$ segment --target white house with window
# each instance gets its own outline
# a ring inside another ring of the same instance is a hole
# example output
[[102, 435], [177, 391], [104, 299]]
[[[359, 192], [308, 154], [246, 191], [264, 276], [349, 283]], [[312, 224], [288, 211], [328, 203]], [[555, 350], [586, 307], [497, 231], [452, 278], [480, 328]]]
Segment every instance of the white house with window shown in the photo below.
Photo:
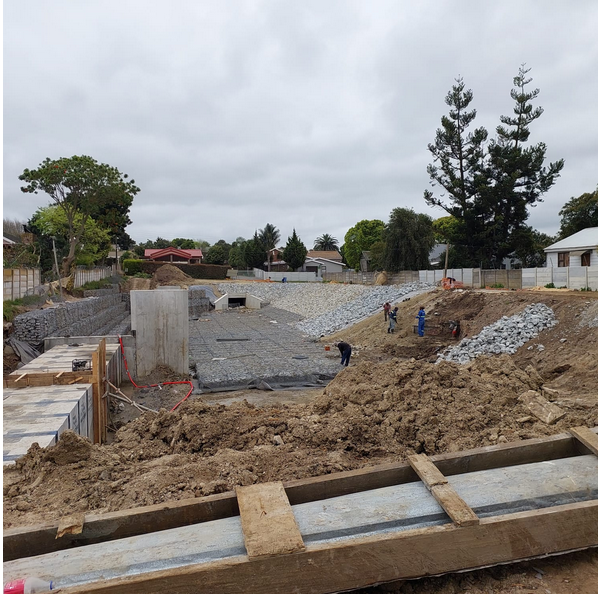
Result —
[[582, 230], [543, 249], [546, 255], [546, 266], [555, 268], [574, 267], [585, 267], [598, 266], [598, 227], [590, 227]]

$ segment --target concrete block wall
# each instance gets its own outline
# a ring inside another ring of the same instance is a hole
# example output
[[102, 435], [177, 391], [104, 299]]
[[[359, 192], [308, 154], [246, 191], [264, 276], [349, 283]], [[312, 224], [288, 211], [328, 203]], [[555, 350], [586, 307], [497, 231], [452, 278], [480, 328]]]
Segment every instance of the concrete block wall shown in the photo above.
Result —
[[47, 447], [56, 444], [60, 435], [68, 428], [83, 436], [92, 439], [93, 423], [93, 388], [89, 383], [79, 385], [68, 385], [3, 389], [3, 465], [11, 464], [18, 458], [26, 454], [30, 446], [35, 442], [41, 447]]
[[91, 297], [80, 301], [61, 303], [53, 307], [24, 313], [16, 316], [13, 322], [16, 338], [34, 344], [39, 344], [48, 336], [84, 336], [99, 335], [105, 333], [128, 315], [128, 303], [122, 299], [122, 295], [117, 293], [95, 297]]

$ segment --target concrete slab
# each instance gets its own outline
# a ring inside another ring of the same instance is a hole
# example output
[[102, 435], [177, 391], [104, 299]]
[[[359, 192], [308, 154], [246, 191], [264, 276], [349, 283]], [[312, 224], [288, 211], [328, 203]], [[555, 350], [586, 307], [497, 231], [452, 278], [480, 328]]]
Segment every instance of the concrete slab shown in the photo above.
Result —
[[61, 385], [20, 388], [6, 388], [3, 393], [3, 463], [8, 464], [27, 453], [30, 446], [36, 442], [42, 447], [54, 445], [63, 431], [70, 429], [85, 437], [90, 435], [93, 390], [91, 384]]

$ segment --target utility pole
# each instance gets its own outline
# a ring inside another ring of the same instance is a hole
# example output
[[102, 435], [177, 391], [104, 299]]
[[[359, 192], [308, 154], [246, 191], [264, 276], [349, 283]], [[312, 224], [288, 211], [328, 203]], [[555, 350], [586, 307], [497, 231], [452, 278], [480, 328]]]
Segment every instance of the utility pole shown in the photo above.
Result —
[[448, 261], [449, 251], [449, 244], [447, 241], [446, 248], [445, 262], [444, 273], [444, 277], [442, 278], [446, 278], [447, 276]]
[[52, 236], [52, 241], [54, 256], [55, 265], [58, 278], [59, 289], [61, 301], [63, 301], [63, 297], [61, 279], [58, 263], [56, 250], [55, 243], [55, 238], [56, 237]]

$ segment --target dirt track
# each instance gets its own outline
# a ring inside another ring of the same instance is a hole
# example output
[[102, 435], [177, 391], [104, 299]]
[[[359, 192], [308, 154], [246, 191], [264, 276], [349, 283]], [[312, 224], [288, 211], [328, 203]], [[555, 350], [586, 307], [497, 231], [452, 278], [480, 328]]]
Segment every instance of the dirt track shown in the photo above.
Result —
[[[147, 414], [121, 428], [110, 446], [97, 447], [77, 437], [46, 452], [33, 448], [12, 470], [4, 470], [4, 527], [50, 522], [74, 510], [104, 512], [227, 491], [238, 485], [311, 476], [399, 460], [414, 452], [439, 453], [557, 433], [576, 425], [597, 425], [597, 293], [549, 292], [435, 292], [400, 304], [398, 333], [387, 335], [383, 315], [377, 315], [326, 340], [344, 338], [356, 348], [349, 368], [342, 371], [326, 388], [303, 393], [302, 404], [287, 404], [271, 392], [265, 399], [252, 392], [256, 405], [241, 401], [228, 406], [216, 404], [214, 395], [185, 403], [174, 413]], [[555, 559], [393, 586], [374, 591], [451, 593], [456, 592], [488, 593], [546, 591], [559, 594], [596, 591], [596, 552], [587, 551]], [[512, 315], [533, 302], [543, 302], [552, 307], [560, 323], [532, 341], [543, 349], [526, 344], [514, 356], [484, 357], [462, 368], [450, 363], [432, 364], [437, 351], [454, 341], [447, 332], [419, 338], [411, 331], [418, 306], [424, 304], [432, 325], [460, 319], [464, 334], [471, 336], [503, 315]], [[547, 387], [546, 396], [567, 412], [565, 417], [550, 427], [533, 417], [517, 399], [522, 392]], [[294, 393], [283, 393], [289, 402]]]

